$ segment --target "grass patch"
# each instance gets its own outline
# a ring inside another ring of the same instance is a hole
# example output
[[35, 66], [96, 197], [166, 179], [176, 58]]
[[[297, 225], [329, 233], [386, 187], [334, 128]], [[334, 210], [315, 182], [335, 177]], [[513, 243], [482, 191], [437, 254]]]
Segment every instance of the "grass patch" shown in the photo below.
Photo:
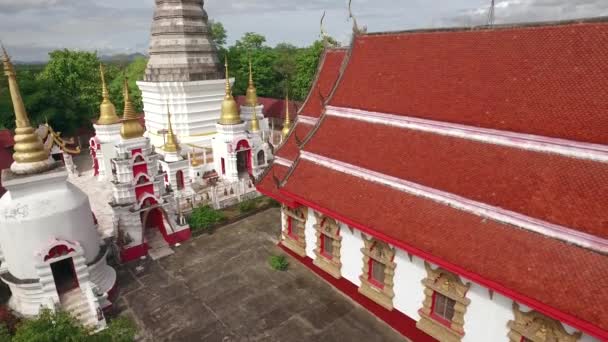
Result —
[[254, 199], [250, 200], [247, 200], [240, 203], [239, 204], [239, 211], [242, 213], [246, 213], [255, 210], [257, 207], [258, 201]]
[[208, 206], [198, 208], [194, 209], [188, 220], [190, 227], [193, 231], [206, 231], [212, 228], [213, 226], [226, 220], [226, 216], [223, 212], [215, 210]]
[[288, 269], [289, 263], [284, 255], [271, 255], [269, 259], [269, 263], [271, 267], [275, 270], [280, 271], [285, 271]]

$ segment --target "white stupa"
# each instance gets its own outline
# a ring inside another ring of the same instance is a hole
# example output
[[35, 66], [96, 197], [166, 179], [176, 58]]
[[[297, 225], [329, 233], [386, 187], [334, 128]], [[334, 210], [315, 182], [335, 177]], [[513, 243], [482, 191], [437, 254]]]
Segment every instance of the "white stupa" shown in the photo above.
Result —
[[116, 282], [116, 272], [105, 262], [108, 249], [98, 234], [94, 217], [87, 196], [67, 180], [68, 174], [65, 168], [54, 162], [30, 123], [19, 91], [14, 68], [5, 50], [4, 52], [4, 68], [7, 76], [16, 119], [16, 126], [14, 163], [9, 170], [2, 170], [2, 184], [8, 191], [0, 200], [0, 279], [10, 287], [12, 294], [9, 304], [12, 309], [23, 316], [36, 316], [44, 306], [52, 310], [62, 309], [70, 312], [85, 324], [96, 329], [102, 329], [107, 325], [102, 311], [111, 305], [110, 299]]

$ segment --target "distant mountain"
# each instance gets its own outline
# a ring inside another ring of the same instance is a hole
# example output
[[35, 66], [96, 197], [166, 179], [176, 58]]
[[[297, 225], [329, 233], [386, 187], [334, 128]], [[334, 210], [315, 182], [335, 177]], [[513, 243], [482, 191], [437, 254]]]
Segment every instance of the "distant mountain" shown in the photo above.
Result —
[[134, 53], [132, 54], [122, 54], [108, 55], [104, 55], [100, 56], [100, 60], [103, 62], [108, 63], [113, 63], [130, 62], [137, 58], [144, 57], [142, 58], [147, 58], [148, 56], [144, 54], [140, 53]]

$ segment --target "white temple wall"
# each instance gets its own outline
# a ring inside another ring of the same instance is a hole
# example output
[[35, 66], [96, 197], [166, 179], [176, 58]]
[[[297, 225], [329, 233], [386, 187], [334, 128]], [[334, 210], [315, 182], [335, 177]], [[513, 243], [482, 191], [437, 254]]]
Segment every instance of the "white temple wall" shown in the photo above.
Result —
[[308, 211], [305, 227], [306, 252], [307, 256], [314, 260], [316, 257], [314, 251], [316, 247], [316, 231], [314, 227], [316, 223], [316, 219], [315, 217], [314, 210], [310, 209]]
[[101, 160], [98, 160], [99, 170], [100, 174], [100, 178], [111, 179], [112, 175], [112, 165], [111, 160], [116, 157], [115, 142], [111, 142], [107, 143], [100, 143], [101, 156]]
[[340, 235], [342, 236], [341, 259], [342, 267], [341, 272], [342, 276], [359, 287], [361, 283], [359, 278], [363, 267], [363, 257], [361, 253], [361, 248], [363, 248], [364, 244], [360, 231], [354, 229], [351, 231], [346, 224], [339, 222], [340, 228]]
[[397, 264], [395, 271], [394, 282], [395, 285], [393, 289], [395, 294], [393, 300], [393, 304], [396, 309], [415, 320], [421, 319], [418, 311], [422, 306], [424, 298], [423, 287], [421, 282], [427, 275], [423, 259], [413, 256], [411, 262], [407, 253], [399, 249], [395, 249], [396, 251], [394, 262]]
[[[496, 341], [508, 341], [508, 322], [515, 318], [512, 307], [514, 301], [494, 291], [490, 298], [490, 291], [486, 288], [461, 276], [463, 283], [472, 283], [466, 297], [471, 301], [464, 316], [465, 326], [465, 335], [461, 341], [465, 342]], [[423, 307], [424, 293], [424, 287], [421, 282], [427, 277], [427, 272], [424, 264], [425, 260], [413, 255], [410, 262], [408, 253], [398, 248], [394, 248], [396, 252], [394, 260], [396, 264], [394, 279], [394, 294], [393, 303], [394, 309], [399, 311], [418, 322], [420, 318], [418, 311]], [[356, 229], [350, 230], [346, 224], [338, 222], [342, 239], [340, 252], [342, 265], [341, 272], [342, 277], [360, 287], [360, 277], [363, 267], [362, 263], [363, 257], [361, 250], [364, 246], [362, 233]], [[316, 248], [316, 233], [314, 226], [316, 220], [313, 209], [309, 207], [307, 221], [305, 226], [306, 254], [311, 259], [315, 259], [314, 249]], [[600, 342], [596, 338], [583, 334], [579, 342]], [[562, 323], [567, 332], [572, 333], [578, 330]], [[530, 311], [528, 307], [519, 303], [521, 311]], [[429, 262], [434, 269], [438, 266]], [[285, 222], [284, 213], [281, 222]]]

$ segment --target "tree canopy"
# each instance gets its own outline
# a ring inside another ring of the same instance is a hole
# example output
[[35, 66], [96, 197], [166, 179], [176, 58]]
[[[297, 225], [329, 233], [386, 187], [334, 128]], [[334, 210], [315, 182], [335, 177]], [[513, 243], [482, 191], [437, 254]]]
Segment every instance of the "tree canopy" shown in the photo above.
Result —
[[[17, 65], [18, 80], [27, 111], [34, 126], [48, 121], [56, 130], [68, 135], [81, 127], [90, 127], [92, 119], [97, 117], [101, 100], [101, 87], [99, 71], [100, 59], [96, 53], [63, 49], [51, 52], [49, 62], [44, 66]], [[288, 89], [293, 100], [303, 100], [308, 93], [316, 71], [323, 48], [322, 41], [317, 41], [307, 47], [297, 47], [288, 43], [280, 43], [273, 47], [269, 46], [264, 36], [253, 32], [247, 32], [231, 46], [227, 47], [227, 31], [221, 23], [210, 21], [213, 40], [222, 59], [227, 56], [230, 64], [231, 76], [237, 78], [232, 92], [236, 95], [243, 95], [247, 88], [249, 69], [249, 58], [252, 62], [254, 77], [258, 93], [260, 97], [283, 98]], [[129, 87], [133, 101], [137, 111], [143, 111], [141, 92], [135, 83], [143, 78], [147, 62], [147, 58], [139, 57], [130, 62], [111, 62], [106, 64], [106, 76], [112, 101], [116, 106], [118, 113], [122, 112], [123, 102], [123, 85], [124, 77], [129, 78]], [[0, 128], [14, 129], [14, 116], [6, 81], [0, 81]], [[328, 42], [334, 45], [338, 44], [330, 37]]]

